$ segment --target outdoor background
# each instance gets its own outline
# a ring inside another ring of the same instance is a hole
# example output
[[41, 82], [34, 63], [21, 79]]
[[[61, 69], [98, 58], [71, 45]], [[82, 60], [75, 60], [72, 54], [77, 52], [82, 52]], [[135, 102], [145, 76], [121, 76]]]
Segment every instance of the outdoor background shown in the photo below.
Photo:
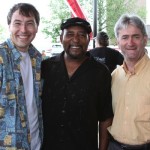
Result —
[[[40, 17], [48, 18], [50, 15], [49, 6], [48, 8], [49, 2], [49, 0], [37, 0], [39, 1], [31, 0], [2, 0], [3, 2], [4, 3], [0, 5], [0, 25], [4, 26], [6, 29], [4, 34], [5, 35], [3, 36], [7, 38], [9, 35], [7, 21], [7, 15], [10, 8], [15, 4], [19, 2], [24, 2], [33, 4], [38, 10], [40, 13]], [[38, 32], [34, 41], [33, 42], [34, 45], [40, 50], [44, 49], [48, 49], [49, 47], [50, 39], [45, 38], [47, 37], [40, 31], [43, 29], [43, 25], [41, 21], [40, 24]], [[0, 42], [4, 42], [2, 41], [0, 41]]]
[[[7, 21], [7, 14], [10, 8], [15, 4], [19, 2], [25, 2], [33, 4], [38, 10], [40, 13], [41, 22], [40, 23], [39, 30], [36, 37], [33, 42], [32, 42], [39, 51], [46, 50], [50, 48], [50, 43], [59, 41], [59, 35], [60, 29], [59, 29], [60, 21], [63, 17], [68, 17], [71, 13], [69, 12], [71, 12], [68, 6], [66, 5], [65, 0], [37, 0], [39, 1], [31, 0], [3, 0], [3, 4], [1, 5], [0, 6], [0, 27], [2, 27], [5, 29], [0, 32], [0, 37], [4, 37], [2, 38], [4, 39], [0, 38], [0, 42], [3, 42], [9, 35]], [[150, 27], [150, 0], [137, 0], [130, 6], [137, 8], [140, 6], [140, 8], [143, 4], [147, 6], [146, 7], [144, 6], [144, 13], [140, 13], [142, 14], [146, 13], [144, 20], [146, 23], [146, 25]], [[93, 13], [93, 5], [92, 5], [94, 0], [78, 0], [79, 4], [83, 5], [82, 6], [83, 11], [84, 11], [88, 18], [88, 20], [91, 24], [93, 27], [93, 19], [91, 19], [93, 16], [92, 11]], [[110, 37], [114, 36], [113, 29], [113, 23], [117, 20], [110, 20], [110, 18], [116, 14], [117, 14], [117, 10], [115, 9], [111, 9], [113, 10], [108, 11], [107, 17], [111, 17], [106, 21], [109, 21], [107, 25], [110, 29], [107, 29], [107, 33], [108, 32]], [[102, 21], [101, 18], [106, 19], [102, 17], [105, 17], [104, 13], [103, 8], [100, 8], [98, 16], [98, 21], [99, 27], [96, 31], [105, 30], [104, 25], [101, 25]], [[128, 2], [128, 0], [107, 0], [113, 3], [114, 7], [117, 5], [117, 1], [121, 3], [121, 1], [124, 2], [122, 1]], [[105, 2], [105, 0], [96, 0], [100, 3], [101, 2]], [[115, 19], [118, 19], [118, 16], [120, 16], [121, 12], [117, 15]], [[45, 23], [44, 24], [42, 17], [47, 22]], [[45, 33], [42, 32], [43, 28], [45, 31]], [[119, 7], [119, 11], [123, 8]], [[55, 36], [55, 39], [51, 39], [54, 38]], [[131, 0], [129, 0], [130, 3]], [[101, 9], [102, 12], [100, 12]], [[89, 10], [91, 11], [90, 13]], [[58, 22], [59, 22], [59, 23], [55, 23]]]

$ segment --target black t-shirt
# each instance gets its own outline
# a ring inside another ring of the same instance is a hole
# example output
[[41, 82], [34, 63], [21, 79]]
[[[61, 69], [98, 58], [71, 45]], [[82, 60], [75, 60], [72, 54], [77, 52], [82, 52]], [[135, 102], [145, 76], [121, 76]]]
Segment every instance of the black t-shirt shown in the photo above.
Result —
[[123, 55], [118, 51], [114, 49], [107, 47], [98, 47], [96, 48], [95, 48], [89, 51], [94, 58], [98, 61], [101, 62], [107, 66], [111, 73], [116, 67], [118, 66], [116, 65], [122, 65], [123, 63], [123, 59], [124, 61]]
[[98, 150], [97, 141], [98, 125], [98, 121], [103, 121], [113, 116], [112, 108], [111, 89], [111, 76], [107, 68], [103, 64], [99, 63], [90, 57], [80, 66], [71, 78], [69, 78], [66, 69], [62, 52], [62, 54], [52, 58], [42, 61], [42, 70], [43, 88], [42, 97], [43, 109], [44, 131], [44, 139], [43, 150], [49, 150]]

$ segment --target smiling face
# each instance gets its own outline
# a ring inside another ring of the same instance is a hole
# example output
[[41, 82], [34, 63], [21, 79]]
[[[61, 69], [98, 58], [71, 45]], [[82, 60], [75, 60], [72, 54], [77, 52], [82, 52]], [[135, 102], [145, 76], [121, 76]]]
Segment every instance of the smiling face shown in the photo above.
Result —
[[145, 52], [145, 47], [147, 43], [147, 36], [143, 35], [140, 29], [135, 26], [131, 25], [129, 25], [125, 28], [120, 29], [118, 33], [119, 33], [117, 41], [118, 43], [118, 45], [122, 52], [126, 61], [131, 61], [136, 63], [144, 54]]
[[72, 59], [81, 59], [86, 56], [85, 55], [85, 54], [87, 50], [90, 39], [88, 34], [84, 28], [79, 26], [72, 26], [65, 29], [64, 29], [62, 34], [60, 38], [62, 44], [64, 48], [65, 53], [67, 56], [68, 57]]
[[35, 37], [36, 34], [38, 30], [38, 26], [36, 22], [34, 17], [32, 16], [28, 17], [24, 16], [18, 12], [20, 11], [18, 10], [14, 12], [12, 16], [11, 23], [9, 25], [9, 30], [11, 35], [11, 39], [14, 44], [18, 50], [19, 50], [23, 52], [27, 51], [28, 47], [32, 41]]

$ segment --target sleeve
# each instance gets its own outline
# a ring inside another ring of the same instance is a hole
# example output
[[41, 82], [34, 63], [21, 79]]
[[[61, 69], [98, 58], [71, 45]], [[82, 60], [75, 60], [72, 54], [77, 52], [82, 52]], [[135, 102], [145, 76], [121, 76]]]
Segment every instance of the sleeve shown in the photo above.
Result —
[[3, 58], [1, 56], [0, 54], [0, 92], [2, 87], [2, 83], [3, 71]]
[[47, 73], [46, 69], [50, 66], [48, 66], [48, 59], [44, 60], [43, 60], [41, 64], [41, 77], [43, 80], [46, 76], [46, 71]]
[[101, 84], [100, 82], [101, 86], [101, 98], [98, 102], [99, 108], [97, 108], [98, 110], [99, 121], [104, 121], [108, 119], [108, 118], [112, 118], [113, 117], [112, 102], [111, 87], [111, 76], [110, 72], [106, 69], [105, 69], [102, 76], [101, 75], [102, 80], [101, 78]]

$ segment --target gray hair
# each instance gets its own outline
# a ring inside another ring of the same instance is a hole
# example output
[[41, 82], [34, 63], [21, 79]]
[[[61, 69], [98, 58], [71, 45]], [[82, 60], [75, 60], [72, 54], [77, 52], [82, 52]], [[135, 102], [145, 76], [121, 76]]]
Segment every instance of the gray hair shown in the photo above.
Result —
[[122, 28], [127, 28], [128, 25], [132, 25], [135, 26], [140, 29], [143, 35], [146, 36], [148, 35], [147, 32], [145, 24], [141, 18], [139, 16], [135, 15], [123, 14], [125, 15], [122, 15], [116, 23], [114, 28], [114, 32], [117, 39], [119, 35], [119, 30], [124, 29]]

